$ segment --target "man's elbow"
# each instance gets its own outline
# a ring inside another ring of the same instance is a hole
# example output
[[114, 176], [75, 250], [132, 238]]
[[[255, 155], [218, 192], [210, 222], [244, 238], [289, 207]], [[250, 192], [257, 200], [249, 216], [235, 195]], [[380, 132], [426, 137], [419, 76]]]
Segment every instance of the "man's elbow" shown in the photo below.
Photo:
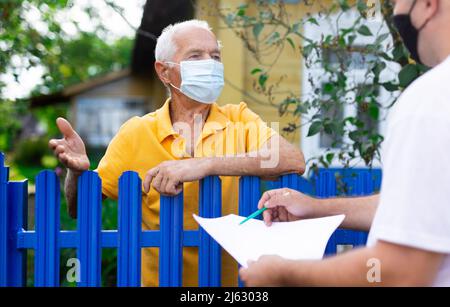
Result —
[[303, 153], [298, 149], [295, 148], [295, 149], [287, 151], [283, 154], [280, 155], [280, 162], [279, 160], [280, 171], [285, 174], [286, 173], [294, 173], [302, 175], [305, 171], [306, 167], [306, 165]]
[[305, 171], [306, 166], [304, 156], [302, 152], [298, 149], [296, 149], [292, 151], [290, 155], [290, 160], [288, 157], [287, 161], [289, 161], [288, 169], [289, 168], [290, 168], [289, 172], [303, 174]]
[[302, 174], [305, 172], [306, 168], [306, 164], [305, 159], [303, 153], [299, 150], [296, 151], [295, 160], [296, 158], [295, 165], [295, 170], [293, 171], [300, 173], [298, 174]]

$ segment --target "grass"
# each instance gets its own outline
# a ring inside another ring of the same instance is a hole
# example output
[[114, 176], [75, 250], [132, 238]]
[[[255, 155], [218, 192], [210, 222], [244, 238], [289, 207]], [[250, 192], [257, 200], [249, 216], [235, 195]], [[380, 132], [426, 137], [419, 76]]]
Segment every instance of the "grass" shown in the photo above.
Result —
[[35, 179], [39, 172], [43, 170], [42, 166], [28, 166], [12, 165], [10, 168], [10, 180], [13, 181], [22, 181], [20, 180], [28, 179], [29, 183], [34, 185], [35, 183]]

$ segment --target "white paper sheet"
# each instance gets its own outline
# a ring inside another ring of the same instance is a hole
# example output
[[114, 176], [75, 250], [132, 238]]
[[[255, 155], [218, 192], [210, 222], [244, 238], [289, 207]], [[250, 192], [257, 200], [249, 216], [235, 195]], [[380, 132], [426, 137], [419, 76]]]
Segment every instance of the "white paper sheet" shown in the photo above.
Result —
[[263, 255], [277, 255], [287, 259], [297, 260], [306, 259], [320, 259], [323, 257], [327, 242], [332, 234], [345, 218], [345, 215], [340, 215], [314, 219], [303, 220], [292, 222], [275, 222], [269, 228], [260, 220], [252, 219], [241, 225], [238, 224], [246, 217], [234, 215], [229, 215], [218, 218], [210, 219], [204, 218], [194, 215], [194, 218], [204, 230], [216, 240], [231, 256], [235, 258], [240, 265], [247, 267], [248, 260], [256, 260]]

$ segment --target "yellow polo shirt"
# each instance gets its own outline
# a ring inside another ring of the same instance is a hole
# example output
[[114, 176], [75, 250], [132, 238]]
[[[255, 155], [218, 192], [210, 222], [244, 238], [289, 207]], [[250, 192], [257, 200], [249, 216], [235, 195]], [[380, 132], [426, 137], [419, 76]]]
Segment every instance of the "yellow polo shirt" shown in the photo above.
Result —
[[[130, 170], [137, 172], [143, 181], [147, 171], [167, 160], [186, 159], [191, 157], [184, 151], [185, 139], [175, 132], [172, 126], [169, 110], [169, 98], [162, 107], [156, 111], [141, 117], [134, 117], [125, 123], [110, 143], [104, 156], [100, 162], [97, 170], [102, 180], [102, 193], [113, 200], [118, 198], [118, 179], [123, 172]], [[239, 105], [229, 104], [222, 107], [212, 103], [208, 118], [204, 125], [195, 149], [195, 157], [230, 156], [258, 150], [275, 132], [264, 123], [261, 118], [249, 109], [243, 101]], [[142, 224], [143, 230], [159, 230], [159, 215], [160, 209], [159, 194], [152, 187], [148, 195], [142, 190]], [[192, 216], [193, 213], [198, 214], [198, 196], [199, 186], [198, 182], [185, 182], [184, 186], [184, 229], [189, 230], [199, 229]], [[142, 252], [142, 285], [147, 286], [158, 286], [158, 248], [144, 248]], [[238, 208], [238, 177], [221, 177], [222, 183], [222, 215], [237, 214]], [[183, 251], [183, 286], [198, 286], [198, 248], [185, 247]], [[237, 263], [224, 251], [222, 257], [222, 286], [235, 286], [237, 282]]]

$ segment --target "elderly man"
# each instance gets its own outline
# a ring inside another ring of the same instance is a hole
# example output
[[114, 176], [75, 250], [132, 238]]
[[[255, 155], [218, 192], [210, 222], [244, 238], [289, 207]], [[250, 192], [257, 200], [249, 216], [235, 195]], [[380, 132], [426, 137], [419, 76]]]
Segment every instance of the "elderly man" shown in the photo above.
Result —
[[[220, 45], [205, 21], [191, 20], [167, 27], [158, 39], [155, 54], [155, 69], [158, 76], [170, 92], [170, 97], [159, 110], [141, 117], [134, 117], [124, 124], [111, 142], [97, 169], [102, 181], [102, 190], [104, 197], [118, 199], [118, 180], [121, 174], [128, 170], [136, 171], [143, 180], [143, 230], [159, 229], [160, 195], [176, 195], [184, 188], [184, 217], [185, 229], [197, 229], [192, 213], [198, 213], [198, 180], [210, 175], [231, 176], [222, 178], [223, 214], [237, 213], [238, 178], [233, 176], [253, 175], [265, 177], [274, 177], [286, 173], [303, 173], [305, 164], [302, 153], [271, 129], [243, 103], [220, 106], [215, 103], [224, 85]], [[69, 169], [65, 184], [66, 196], [71, 216], [76, 216], [77, 179], [82, 171], [89, 169], [90, 164], [82, 141], [66, 120], [59, 118], [56, 123], [65, 138], [50, 141], [49, 145], [62, 163]], [[158, 275], [158, 249], [144, 249], [142, 260], [143, 286], [157, 285]], [[197, 249], [185, 248], [183, 279], [185, 286], [196, 286], [198, 273]], [[235, 285], [237, 278], [237, 265], [228, 255], [223, 256], [223, 285]]]
[[268, 225], [273, 221], [286, 221], [339, 214], [346, 214], [343, 227], [370, 231], [368, 247], [363, 248], [321, 261], [290, 261], [271, 256], [264, 257], [241, 271], [241, 276], [247, 285], [334, 286], [365, 286], [370, 285], [415, 286], [423, 285], [450, 286], [450, 166], [448, 162], [448, 153], [450, 149], [450, 0], [395, 0], [394, 21], [413, 58], [417, 61], [434, 68], [411, 85], [402, 95], [390, 115], [388, 131], [383, 150], [383, 181], [380, 195], [356, 198], [315, 199], [294, 191], [278, 190], [268, 191], [261, 199], [259, 205], [268, 207], [264, 218]]

